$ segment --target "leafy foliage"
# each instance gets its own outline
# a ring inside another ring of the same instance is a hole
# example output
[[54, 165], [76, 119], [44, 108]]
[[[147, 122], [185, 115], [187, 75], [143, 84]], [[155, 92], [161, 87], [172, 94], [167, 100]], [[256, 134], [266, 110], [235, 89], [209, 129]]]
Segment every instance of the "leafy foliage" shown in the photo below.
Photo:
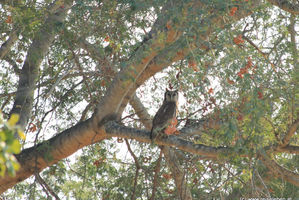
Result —
[[15, 133], [17, 133], [18, 134], [20, 138], [25, 139], [25, 135], [24, 134], [21, 130], [16, 124], [18, 122], [19, 116], [17, 115], [12, 115], [10, 119], [8, 121], [4, 121], [2, 113], [0, 111], [0, 176], [4, 176], [7, 171], [10, 176], [15, 175], [15, 171], [19, 169], [20, 167], [17, 161], [14, 156], [14, 154], [16, 154], [20, 153], [21, 149], [21, 145], [19, 141], [19, 140], [14, 137]]
[[[179, 89], [181, 98], [178, 116], [178, 131], [193, 122], [202, 128], [199, 134], [184, 136], [185, 140], [211, 147], [228, 147], [232, 149], [231, 153], [222, 155], [216, 160], [176, 150], [178, 154], [177, 160], [184, 175], [184, 179], [194, 199], [214, 199], [224, 198], [231, 199], [259, 197], [286, 197], [295, 198], [299, 196], [298, 188], [282, 179], [275, 179], [268, 170], [260, 161], [257, 154], [265, 149], [281, 144], [291, 125], [298, 118], [299, 106], [299, 98], [298, 85], [299, 81], [298, 56], [298, 17], [264, 2], [253, 11], [251, 15], [234, 22], [235, 17], [251, 8], [251, 1], [233, 1], [225, 0], [199, 1], [202, 5], [165, 8], [166, 1], [138, 0], [99, 1], [89, 0], [74, 2], [64, 22], [55, 25], [51, 31], [59, 30], [40, 66], [34, 93], [32, 115], [25, 131], [26, 135], [23, 148], [35, 146], [74, 125], [91, 117], [97, 104], [106, 93], [118, 73], [127, 67], [127, 63], [157, 31], [152, 28], [156, 23], [166, 30], [178, 27], [181, 36], [175, 44], [167, 46], [155, 56], [163, 55], [163, 60], [154, 64], [171, 63], [150, 78], [136, 90], [136, 94], [141, 100], [146, 109], [152, 116], [161, 104], [165, 87]], [[122, 139], [111, 138], [83, 148], [70, 158], [62, 160], [41, 172], [41, 176], [54, 193], [65, 199], [129, 199], [134, 194], [136, 199], [151, 199], [155, 180], [157, 182], [155, 199], [176, 199], [178, 192], [174, 179], [177, 174], [173, 174], [164, 157], [159, 163], [160, 149], [156, 146], [131, 140], [127, 146]], [[28, 3], [10, 4], [0, 4], [0, 42], [2, 46], [16, 28], [18, 34], [18, 38], [7, 56], [0, 60], [1, 69], [0, 104], [5, 116], [9, 116], [18, 82], [18, 78], [33, 39], [49, 15], [48, 10], [52, 1], [28, 1]], [[19, 167], [13, 154], [18, 154], [21, 149], [20, 142], [13, 137], [18, 130], [17, 116], [13, 115], [8, 121], [0, 117], [0, 174], [4, 176], [6, 169], [12, 176]], [[52, 198], [45, 188], [33, 177], [17, 185], [2, 196], [8, 198], [45, 199]], [[270, 154], [277, 163], [298, 174], [298, 154], [276, 153]], [[121, 116], [121, 124], [140, 129], [146, 127], [134, 109], [129, 104]], [[298, 146], [298, 131], [291, 138], [290, 145]], [[219, 15], [227, 23], [216, 26]], [[42, 152], [53, 147], [47, 144], [39, 147]], [[64, 8], [63, 1], [56, 1], [60, 9]], [[166, 26], [156, 19], [168, 19]], [[182, 58], [172, 62], [173, 54]], [[167, 37], [161, 33], [159, 40], [163, 41]], [[194, 1], [184, 1], [183, 5], [189, 5]], [[295, 33], [290, 30], [297, 26]], [[129, 146], [133, 150], [133, 154], [129, 152]], [[46, 159], [51, 160], [51, 155]]]

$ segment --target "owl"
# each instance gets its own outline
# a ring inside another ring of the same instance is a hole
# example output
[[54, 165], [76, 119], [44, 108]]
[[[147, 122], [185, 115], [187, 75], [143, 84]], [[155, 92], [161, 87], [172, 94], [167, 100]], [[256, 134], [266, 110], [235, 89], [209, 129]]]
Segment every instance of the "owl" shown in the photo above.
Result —
[[177, 112], [178, 96], [178, 92], [177, 90], [173, 91], [169, 91], [167, 88], [166, 91], [164, 95], [164, 100], [162, 105], [157, 112], [153, 120], [152, 127], [150, 135], [150, 139], [153, 141], [157, 136], [161, 136], [166, 135], [164, 132], [165, 128], [166, 128], [170, 125], [172, 120], [176, 117]]

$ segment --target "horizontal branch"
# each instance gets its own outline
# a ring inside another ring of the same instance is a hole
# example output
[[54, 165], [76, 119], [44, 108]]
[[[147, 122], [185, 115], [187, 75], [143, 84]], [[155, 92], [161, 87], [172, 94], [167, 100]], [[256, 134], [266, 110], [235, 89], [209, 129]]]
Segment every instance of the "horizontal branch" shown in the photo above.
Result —
[[[104, 125], [104, 129], [93, 130], [93, 119], [88, 119], [88, 120], [81, 122], [76, 125], [37, 145], [33, 147], [25, 149], [19, 154], [16, 157], [21, 166], [20, 170], [16, 172], [16, 177], [11, 177], [7, 175], [4, 177], [0, 177], [0, 194], [17, 183], [22, 181], [34, 174], [34, 173], [39, 172], [46, 168], [71, 155], [75, 152], [84, 147], [101, 141], [109, 137], [119, 137], [123, 138], [134, 139], [140, 142], [151, 143], [149, 136], [150, 132], [146, 130], [141, 130], [120, 125], [113, 121], [109, 121]], [[176, 136], [169, 136], [168, 138], [164, 138], [156, 142], [157, 145], [162, 145], [176, 148], [180, 150], [199, 155], [201, 155], [203, 159], [217, 159], [220, 155], [233, 153], [232, 148], [228, 147], [212, 147], [200, 144], [195, 144], [189, 141], [184, 140]], [[274, 152], [283, 152], [295, 154], [299, 154], [299, 146], [287, 146], [285, 147], [276, 149], [272, 148]], [[188, 129], [186, 129], [181, 130], [182, 134]]]
[[[154, 142], [158, 145], [173, 147], [181, 150], [187, 152], [202, 156], [208, 159], [213, 158], [218, 158], [222, 155], [227, 155], [233, 153], [233, 149], [229, 147], [213, 147], [200, 144], [195, 144], [191, 142], [178, 138], [180, 137], [170, 135], [166, 138], [162, 138], [158, 141]], [[105, 123], [105, 131], [108, 137], [117, 137], [133, 139], [137, 140], [137, 141], [150, 143], [151, 141], [149, 137], [150, 132], [145, 130], [136, 129], [124, 126], [112, 121]], [[294, 185], [299, 186], [299, 175], [281, 166], [274, 161], [269, 158], [265, 155], [259, 152], [258, 155], [259, 159], [263, 162], [266, 167], [270, 169], [274, 176], [283, 178]], [[240, 155], [243, 156], [248, 156], [246, 155]]]
[[[200, 144], [195, 144], [192, 142], [185, 140], [178, 138], [180, 137], [170, 135], [166, 138], [161, 138], [161, 140], [154, 142], [158, 145], [161, 145], [178, 148], [178, 149], [191, 153], [212, 158], [216, 158], [220, 156], [222, 154], [227, 154], [231, 152], [232, 152], [230, 148], [226, 147], [212, 147]], [[151, 143], [150, 136], [149, 138], [150, 132], [146, 130], [137, 129], [121, 125], [113, 121], [112, 121], [105, 124], [105, 130], [108, 137], [119, 137], [123, 138], [134, 139], [141, 142]]]
[[280, 146], [273, 149], [275, 150], [273, 151], [277, 152], [286, 153], [299, 155], [299, 146], [287, 145], [289, 146], [281, 147]]
[[[162, 145], [172, 147], [191, 153], [203, 156], [206, 156], [210, 158], [217, 158], [221, 154], [225, 154], [232, 153], [232, 147], [213, 147], [200, 144], [195, 144], [192, 142], [185, 140], [180, 137], [170, 135], [166, 138], [161, 138], [161, 140], [156, 142], [157, 145]], [[151, 143], [149, 136], [150, 132], [147, 130], [133, 128], [118, 124], [114, 121], [111, 121], [105, 124], [105, 131], [108, 137], [118, 137], [130, 139], [134, 139], [140, 142]], [[299, 147], [297, 146], [276, 147], [272, 146], [265, 147], [266, 150], [270, 150], [275, 153], [280, 153], [299, 154]], [[181, 135], [183, 136], [187, 135], [191, 133], [198, 133], [203, 130], [199, 127], [198, 131], [196, 127], [189, 126], [184, 128], [180, 130]], [[240, 155], [243, 156], [247, 155]]]

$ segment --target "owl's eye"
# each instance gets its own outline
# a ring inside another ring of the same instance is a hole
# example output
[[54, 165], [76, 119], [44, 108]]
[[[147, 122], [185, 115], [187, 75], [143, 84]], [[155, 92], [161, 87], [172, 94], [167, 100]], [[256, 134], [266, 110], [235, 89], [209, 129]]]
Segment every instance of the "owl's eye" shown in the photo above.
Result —
[[173, 96], [176, 96], [176, 93], [174, 93]]
[[169, 93], [166, 95], [171, 96], [171, 94]]

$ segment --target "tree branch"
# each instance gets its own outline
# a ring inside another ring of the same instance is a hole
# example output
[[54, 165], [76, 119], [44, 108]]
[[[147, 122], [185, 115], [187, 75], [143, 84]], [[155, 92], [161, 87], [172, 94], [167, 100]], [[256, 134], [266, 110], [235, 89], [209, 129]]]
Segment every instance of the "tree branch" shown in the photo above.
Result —
[[16, 177], [12, 177], [7, 174], [3, 177], [0, 177], [0, 194], [16, 184], [26, 179], [35, 173], [41, 171], [45, 168], [52, 165], [65, 158], [71, 155], [78, 150], [86, 146], [100, 141], [106, 138], [103, 131], [99, 130], [96, 133], [93, 129], [92, 122], [91, 118], [74, 126], [58, 134], [50, 139], [30, 148], [25, 149], [19, 154], [15, 156], [17, 159], [21, 167], [16, 173]]
[[133, 108], [135, 111], [137, 115], [143, 124], [146, 128], [146, 129], [150, 130], [152, 126], [152, 122], [151, 117], [148, 113], [146, 109], [138, 97], [137, 97], [135, 93], [130, 100], [130, 103]]
[[14, 45], [18, 38], [18, 31], [17, 29], [13, 29], [9, 35], [9, 36], [8, 40], [4, 42], [0, 48], [0, 60], [4, 58], [10, 50], [13, 45]]
[[161, 166], [162, 154], [162, 150], [160, 150], [159, 158], [158, 158], [156, 166], [154, 171], [155, 173], [153, 180], [153, 183], [152, 194], [150, 198], [150, 200], [154, 200], [155, 198], [155, 193], [157, 189], [158, 176], [160, 171]]
[[27, 56], [20, 74], [18, 87], [14, 104], [12, 110], [10, 111], [10, 115], [14, 113], [19, 114], [20, 118], [18, 123], [21, 127], [25, 128], [27, 124], [31, 114], [33, 102], [34, 91], [39, 71], [39, 67], [51, 44], [58, 30], [52, 27], [57, 27], [56, 25], [63, 22], [67, 12], [71, 6], [73, 1], [71, 0], [66, 0], [65, 3], [64, 8], [59, 8], [56, 12], [52, 14], [48, 17], [40, 31], [36, 35], [30, 47], [29, 48]]
[[[209, 37], [216, 29], [223, 28], [227, 22], [222, 15], [215, 14], [211, 17], [207, 19], [202, 20], [201, 24], [203, 29], [197, 36], [198, 40], [192, 42], [187, 40], [187, 36], [183, 36], [171, 45], [164, 49], [149, 62], [145, 69], [140, 75], [137, 79], [134, 85], [130, 89], [126, 95], [123, 99], [121, 103], [120, 109], [118, 111], [118, 115], [120, 115], [135, 92], [137, 88], [156, 73], [161, 71], [165, 68], [169, 66], [173, 63], [183, 59], [192, 51], [197, 48], [205, 50], [209, 50], [206, 44]], [[257, 8], [261, 1], [254, 0], [249, 4], [242, 4], [239, 9], [238, 13], [232, 17], [234, 19], [230, 22], [232, 23], [245, 17], [251, 14], [253, 9]], [[197, 0], [189, 7], [203, 7], [203, 1]], [[211, 12], [216, 13], [218, 12], [212, 9], [211, 8]], [[200, 12], [196, 14], [200, 16]]]
[[296, 146], [288, 145], [284, 147], [277, 146], [279, 147], [274, 148], [275, 152], [282, 152], [286, 153], [299, 155], [299, 146]]
[[[159, 24], [159, 31], [157, 33], [153, 33], [149, 39], [142, 43], [142, 45], [137, 49], [126, 63], [124, 68], [116, 75], [113, 81], [107, 91], [105, 95], [101, 100], [97, 107], [95, 114], [95, 127], [102, 118], [112, 113], [117, 113], [121, 105], [122, 101], [127, 93], [134, 85], [136, 80], [144, 70], [153, 58], [157, 55], [165, 48], [169, 46], [177, 40], [181, 34], [181, 30], [176, 27], [166, 29], [166, 25], [167, 21], [171, 21], [175, 18], [180, 20], [180, 25], [184, 21], [182, 17], [183, 11], [181, 13], [177, 13], [172, 12], [170, 18], [165, 18], [165, 16], [161, 16], [156, 21], [163, 21], [163, 23]], [[172, 10], [169, 6], [167, 9]]]
[[273, 160], [268, 157], [265, 153], [259, 152], [258, 155], [258, 157], [263, 163], [272, 173], [275, 177], [277, 177], [282, 178], [291, 183], [297, 186], [299, 186], [299, 174], [293, 172], [281, 166]]
[[173, 149], [164, 146], [162, 150], [165, 157], [170, 168], [172, 173], [172, 177], [174, 178], [179, 199], [190, 200], [192, 200], [192, 196], [189, 188], [188, 187], [185, 174], [181, 166], [178, 161], [179, 160], [176, 155]]
[[135, 195], [137, 183], [139, 172], [139, 171], [141, 167], [136, 156], [132, 150], [129, 143], [127, 139], [125, 139], [125, 142], [127, 146], [129, 152], [133, 158], [135, 163], [136, 169], [134, 183], [133, 189], [132, 193], [131, 200], [134, 200], [135, 199]]
[[[180, 165], [178, 162], [177, 156], [178, 152], [177, 152], [173, 149], [165, 146], [161, 148], [160, 155], [160, 157], [163, 151], [163, 153], [167, 162], [167, 164], [171, 171], [173, 175], [174, 179], [177, 189], [177, 191], [183, 191], [185, 192], [183, 194], [179, 192], [177, 196], [181, 196], [185, 197], [180, 199], [192, 199], [191, 193], [186, 183], [186, 180], [184, 180], [184, 173], [181, 169]], [[141, 120], [145, 127], [149, 130], [151, 129], [152, 124], [150, 119], [150, 115], [148, 114], [146, 109], [143, 105], [139, 98], [138, 98], [135, 93], [130, 101], [130, 103], [136, 112], [138, 116]], [[154, 199], [156, 188], [156, 186], [157, 176], [160, 169], [160, 164], [157, 163], [157, 166], [155, 171], [155, 175], [151, 199]]]
[[[232, 151], [231, 150], [231, 149], [227, 147], [212, 147], [200, 144], [195, 144], [191, 142], [181, 139], [176, 136], [169, 135], [168, 138], [162, 138], [161, 140], [157, 141], [156, 142], [157, 145], [169, 146], [170, 147], [175, 147], [181, 150], [195, 154], [208, 157], [215, 158], [219, 157], [221, 153], [222, 154], [226, 154]], [[150, 133], [150, 132], [146, 130], [136, 129], [124, 126], [112, 121], [105, 123], [105, 128], [104, 128], [107, 135], [107, 137], [119, 137], [123, 138], [134, 139], [141, 142], [151, 143], [151, 141], [149, 137]]]
[[287, 0], [268, 0], [268, 2], [274, 5], [287, 12], [291, 13], [295, 15], [298, 15], [299, 13], [299, 4], [294, 4]]
[[244, 40], [245, 40], [258, 51], [271, 66], [274, 72], [277, 72], [276, 67], [270, 60], [268, 55], [267, 57], [267, 54], [260, 50], [258, 46], [257, 48], [257, 45], [253, 44], [255, 43], [253, 42], [247, 37], [243, 35]]
[[51, 195], [55, 197], [56, 200], [60, 200], [60, 198], [58, 196], [53, 190], [42, 178], [39, 174], [40, 173], [35, 173], [35, 176], [37, 180], [43, 188], [44, 186], [45, 188]]
[[299, 126], [299, 117], [290, 127], [282, 142], [283, 143], [279, 146], [282, 147], [286, 147], [289, 143], [291, 138], [295, 133]]

